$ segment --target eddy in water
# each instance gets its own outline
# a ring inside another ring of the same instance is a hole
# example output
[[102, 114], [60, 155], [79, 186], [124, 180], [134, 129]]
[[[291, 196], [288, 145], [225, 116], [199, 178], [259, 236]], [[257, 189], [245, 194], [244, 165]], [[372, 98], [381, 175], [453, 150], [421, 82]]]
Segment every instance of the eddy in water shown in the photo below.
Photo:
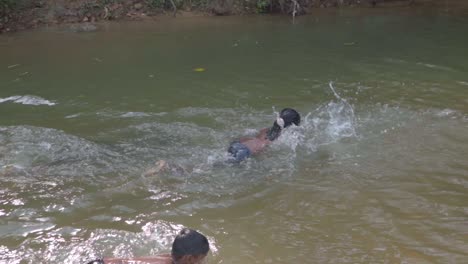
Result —
[[[294, 125], [299, 126], [301, 119], [300, 114], [295, 110], [291, 108], [284, 108], [278, 115], [271, 128], [267, 128], [261, 129], [256, 137], [244, 137], [234, 141], [230, 145], [228, 149], [229, 156], [226, 162], [229, 163], [239, 163], [254, 155], [258, 154], [281, 135], [282, 130], [294, 124]], [[171, 164], [170, 166], [167, 161], [163, 160], [156, 161], [156, 166], [150, 169], [143, 174], [147, 176], [154, 175], [166, 171], [170, 171], [176, 173], [185, 173], [186, 169], [180, 166]]]

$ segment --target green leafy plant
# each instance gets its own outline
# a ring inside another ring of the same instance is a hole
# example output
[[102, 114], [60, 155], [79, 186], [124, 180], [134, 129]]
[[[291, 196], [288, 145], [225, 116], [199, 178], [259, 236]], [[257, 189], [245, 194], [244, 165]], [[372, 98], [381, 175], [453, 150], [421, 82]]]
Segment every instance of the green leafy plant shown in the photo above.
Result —
[[165, 8], [165, 2], [167, 1], [163, 0], [147, 0], [148, 5], [153, 8]]
[[114, 4], [121, 3], [124, 1], [120, 0], [102, 0], [101, 3], [102, 1], [104, 5], [109, 5]]
[[177, 9], [181, 9], [182, 8], [184, 4], [184, 0], [173, 0], [177, 8]]
[[0, 8], [5, 9], [13, 9], [15, 6], [17, 2], [18, 1], [12, 0], [0, 0]]
[[268, 8], [270, 5], [270, 1], [268, 0], [257, 0], [256, 5], [257, 13], [266, 13], [268, 12]]
[[8, 20], [7, 16], [10, 12], [16, 8], [16, 6], [17, 2], [14, 0], [0, 0], [0, 24], [1, 22], [5, 22]]
[[206, 9], [213, 1], [217, 1], [215, 0], [187, 0], [185, 1], [187, 5], [188, 6], [201, 9]]

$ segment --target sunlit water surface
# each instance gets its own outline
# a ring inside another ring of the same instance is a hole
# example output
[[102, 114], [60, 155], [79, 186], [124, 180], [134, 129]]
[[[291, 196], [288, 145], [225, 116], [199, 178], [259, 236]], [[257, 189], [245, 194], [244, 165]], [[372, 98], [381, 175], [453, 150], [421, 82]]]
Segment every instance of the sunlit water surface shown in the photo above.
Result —
[[[168, 252], [174, 235], [184, 226], [195, 228], [208, 236], [213, 248], [209, 263], [468, 263], [468, 26], [467, 16], [449, 14], [443, 10], [419, 12], [400, 10], [396, 12], [347, 10], [299, 18], [294, 23], [287, 17], [182, 18], [165, 21], [102, 25], [99, 32], [78, 34], [59, 28], [0, 36], [0, 263], [81, 263], [99, 256], [117, 257], [144, 256]], [[229, 142], [242, 135], [254, 135], [256, 130], [272, 125], [275, 111], [291, 106], [302, 113], [302, 126], [290, 128], [262, 154], [236, 166], [221, 165]], [[142, 174], [161, 158], [185, 167], [188, 173], [167, 173], [148, 178]]]

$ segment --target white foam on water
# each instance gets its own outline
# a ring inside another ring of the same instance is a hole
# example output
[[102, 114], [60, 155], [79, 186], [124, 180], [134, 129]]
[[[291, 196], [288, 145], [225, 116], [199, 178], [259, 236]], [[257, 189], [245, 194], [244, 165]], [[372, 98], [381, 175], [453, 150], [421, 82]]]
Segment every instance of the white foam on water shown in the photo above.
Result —
[[148, 117], [152, 115], [142, 112], [126, 112], [128, 113], [121, 114], [120, 117], [125, 118], [142, 117]]
[[437, 111], [436, 110], [435, 115], [439, 117], [444, 117], [453, 115], [457, 113], [458, 112], [452, 109], [444, 109], [442, 110]]
[[[110, 146], [51, 129], [28, 127], [0, 127], [0, 143], [6, 142], [5, 162], [15, 162], [21, 152], [23, 158], [30, 158], [25, 167], [32, 175], [41, 174], [41, 185], [35, 184], [35, 188], [42, 188], [42, 192], [21, 198], [25, 205], [17, 205], [18, 209], [26, 208], [52, 190], [59, 190], [56, 201], [48, 202], [49, 212], [62, 212], [69, 208], [73, 209], [90, 208], [98, 199], [93, 194], [79, 200], [84, 195], [80, 189], [89, 181], [93, 186], [100, 184], [102, 196], [97, 197], [112, 198], [116, 181], [122, 182], [121, 193], [143, 193], [141, 199], [155, 201], [151, 211], [159, 215], [172, 216], [193, 214], [204, 208], [225, 208], [262, 198], [276, 187], [274, 183], [295, 177], [302, 180], [303, 166], [317, 167], [323, 163], [325, 172], [319, 172], [319, 166], [310, 180], [314, 180], [322, 175], [334, 175], [326, 179], [342, 179], [356, 183], [364, 182], [370, 177], [382, 177], [381, 170], [387, 168], [375, 165], [401, 155], [403, 160], [411, 160], [405, 154], [405, 147], [417, 141], [419, 134], [407, 139], [401, 137], [414, 129], [433, 139], [433, 132], [424, 125], [431, 117], [439, 115], [461, 117], [450, 109], [418, 112], [398, 107], [380, 104], [361, 106], [356, 110], [349, 102], [352, 98], [343, 98], [330, 83], [334, 97], [318, 106], [299, 109], [303, 117], [300, 126], [289, 126], [267, 151], [239, 165], [217, 168], [212, 164], [224, 160], [230, 140], [245, 133], [255, 134], [258, 123], [270, 125], [275, 117], [269, 113], [252, 111], [246, 114], [239, 109], [220, 114], [219, 118], [228, 117], [238, 121], [236, 129], [223, 122], [214, 127], [207, 127], [190, 120], [172, 120], [168, 123], [145, 120], [115, 132], [121, 140], [119, 144]], [[11, 257], [37, 263], [76, 263], [102, 255], [113, 256], [151, 255], [157, 254], [168, 248], [174, 236], [181, 227], [178, 222], [153, 222], [154, 215], [144, 212], [137, 215], [110, 212], [104, 214], [90, 216], [89, 221], [125, 224], [142, 229], [131, 232], [106, 229], [90, 229], [77, 234], [55, 227], [42, 233], [33, 228], [29, 234], [33, 239], [26, 239], [18, 249], [0, 248], [0, 261]], [[187, 167], [191, 172], [186, 175], [163, 175], [158, 179], [137, 182], [138, 174], [144, 170], [144, 166], [161, 158]], [[44, 184], [43, 180], [54, 181], [62, 176], [77, 176], [66, 189], [61, 183]], [[27, 164], [48, 166], [37, 173]], [[448, 121], [439, 127], [446, 127], [457, 122], [444, 118], [436, 119]], [[69, 197], [78, 201], [77, 205], [62, 201]], [[41, 247], [33, 252], [34, 240], [40, 242]], [[78, 239], [59, 243], [72, 235]], [[122, 201], [120, 205], [132, 208], [132, 204]], [[150, 189], [156, 191], [145, 196], [145, 192]], [[315, 153], [311, 152], [327, 155], [325, 160]], [[378, 133], [384, 129], [389, 131], [384, 135]], [[405, 141], [398, 146], [396, 139]], [[252, 123], [239, 122], [244, 118]], [[199, 113], [204, 117], [212, 113]], [[11, 216], [12, 222], [20, 221]], [[418, 117], [424, 119], [417, 124]], [[420, 148], [417, 143], [413, 148]]]
[[330, 81], [329, 86], [335, 98], [335, 99], [321, 105], [314, 110], [306, 114], [299, 127], [292, 127], [285, 130], [283, 134], [278, 140], [280, 144], [289, 146], [294, 152], [298, 146], [304, 146], [307, 152], [315, 152], [319, 146], [326, 145], [338, 142], [343, 139], [348, 138], [358, 138], [357, 130], [357, 120], [355, 115], [354, 108], [345, 98], [341, 97]]
[[[315, 152], [319, 146], [331, 144], [345, 138], [356, 136], [356, 124], [353, 106], [344, 98], [337, 91], [330, 82], [334, 98], [311, 111], [300, 109], [302, 120], [300, 126], [292, 126], [285, 129], [282, 136], [272, 144], [270, 150], [256, 158], [250, 159], [238, 168], [217, 168], [217, 164], [226, 159], [228, 146], [231, 141], [247, 134], [253, 136], [263, 127], [271, 126], [275, 115], [243, 108], [233, 109], [184, 108], [168, 114], [175, 115], [176, 121], [167, 123], [161, 121], [143, 122], [113, 132], [115, 137], [123, 138], [117, 145], [107, 146], [66, 134], [62, 131], [29, 127], [9, 127], [6, 134], [12, 143], [7, 146], [10, 150], [4, 158], [10, 163], [24, 165], [26, 172], [36, 175], [35, 166], [39, 165], [41, 175], [60, 175], [64, 177], [78, 176], [79, 181], [94, 181], [105, 180], [104, 175], [110, 174], [123, 175], [121, 181], [133, 175], [139, 175], [158, 160], [163, 159], [188, 168], [191, 174], [173, 188], [183, 193], [201, 192], [211, 193], [215, 196], [223, 194], [241, 192], [263, 182], [266, 176], [290, 177], [296, 168], [295, 160], [304, 155], [297, 155], [297, 151]], [[103, 111], [102, 115], [114, 118], [158, 115], [158, 113]], [[217, 121], [218, 126], [210, 127], [186, 119], [194, 114]], [[171, 182], [181, 177], [169, 175], [166, 181]], [[14, 154], [13, 150], [18, 150], [20, 155]], [[290, 169], [288, 173], [282, 172], [286, 168]], [[67, 117], [74, 118], [80, 113]], [[249, 185], [244, 184], [248, 178]], [[234, 172], [237, 177], [231, 177]]]
[[307, 133], [306, 133], [305, 129], [301, 129], [301, 127], [296, 126], [292, 126], [287, 128], [281, 136], [277, 139], [277, 143], [287, 146], [294, 152], [296, 151], [297, 147], [301, 145], [306, 137]]
[[80, 113], [76, 113], [78, 114], [74, 114], [65, 116], [66, 119], [69, 119], [78, 117], [82, 114]]
[[115, 111], [108, 109], [104, 109], [95, 113], [97, 116], [111, 119], [118, 118], [134, 118], [155, 117], [159, 117], [167, 115], [167, 113], [165, 112], [158, 112], [160, 113], [152, 112], [125, 112]]
[[423, 66], [434, 69], [444, 70], [449, 71], [453, 71], [453, 69], [445, 66], [441, 66], [427, 63], [421, 62], [419, 62], [415, 64], [422, 66]]
[[401, 59], [391, 58], [385, 58], [384, 61], [390, 63], [407, 63], [407, 61]]
[[[111, 229], [95, 229], [91, 231], [85, 231], [69, 227], [57, 227], [51, 224], [39, 223], [25, 223], [31, 226], [25, 228], [29, 236], [36, 236], [35, 240], [29, 239], [25, 240], [18, 248], [13, 249], [0, 245], [1, 260], [7, 260], [7, 263], [18, 263], [25, 261], [28, 263], [84, 263], [103, 256], [127, 258], [143, 255], [150, 256], [161, 254], [166, 252], [170, 248], [175, 236], [183, 227], [182, 225], [175, 223], [160, 221], [148, 222], [143, 225], [140, 232], [134, 232]], [[215, 239], [207, 235], [210, 245], [210, 249], [215, 256], [218, 252]], [[37, 248], [37, 242], [41, 242], [41, 246]], [[86, 238], [76, 238], [74, 237], [86, 236]], [[30, 250], [31, 247], [35, 247], [35, 250]], [[13, 260], [19, 260], [15, 262]]]
[[[332, 128], [333, 133], [336, 137], [336, 135], [342, 135], [341, 132], [345, 132], [344, 137], [357, 136], [355, 128], [356, 119], [353, 106], [345, 99], [340, 96], [335, 90], [331, 81], [328, 85], [333, 92], [335, 96], [339, 101], [338, 103], [329, 103], [330, 108], [329, 109], [330, 116], [332, 122], [336, 124], [340, 133], [336, 133], [336, 131]], [[337, 122], [336, 118], [337, 119], [343, 122]]]
[[18, 95], [14, 95], [16, 96], [12, 96], [4, 98], [0, 98], [0, 103], [9, 102], [17, 103], [27, 105], [37, 105], [35, 106], [41, 105], [45, 105], [52, 106], [56, 105], [56, 103], [52, 101], [47, 100], [41, 97], [32, 95], [22, 95], [24, 96]]
[[22, 97], [20, 96], [9, 96], [11, 97], [1, 98], [0, 99], [0, 103], [11, 101], [14, 101]]
[[93, 175], [104, 174], [114, 170], [123, 161], [118, 161], [121, 155], [112, 151], [106, 147], [88, 140], [71, 135], [59, 130], [38, 127], [26, 126], [18, 126], [14, 127], [7, 127], [2, 133], [4, 145], [7, 151], [3, 153], [2, 159], [2, 163], [15, 165], [15, 171], [23, 169], [25, 174], [39, 174], [33, 171], [38, 164], [43, 175], [58, 175], [62, 176], [87, 175], [89, 179]]

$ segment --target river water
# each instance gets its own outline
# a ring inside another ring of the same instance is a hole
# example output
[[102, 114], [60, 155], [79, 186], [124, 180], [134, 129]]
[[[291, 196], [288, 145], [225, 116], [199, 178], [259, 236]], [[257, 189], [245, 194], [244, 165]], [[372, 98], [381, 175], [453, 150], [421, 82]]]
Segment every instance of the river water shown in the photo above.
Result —
[[[100, 30], [92, 33], [74, 33], [60, 27], [0, 36], [0, 263], [81, 263], [100, 256], [117, 257], [144, 256], [168, 252], [174, 236], [183, 225], [199, 230], [209, 238], [213, 249], [208, 263], [468, 263], [468, 15], [450, 13], [445, 9], [416, 11], [387, 9], [383, 10], [337, 10], [300, 18], [293, 23], [289, 17], [267, 17], [180, 18], [153, 22], [100, 24]], [[302, 114], [302, 125], [288, 128], [278, 141], [261, 154], [237, 166], [219, 165], [225, 157], [228, 143], [234, 139], [271, 125], [278, 110], [292, 106]], [[185, 173], [167, 172], [154, 177], [142, 175], [160, 158], [187, 168]]]

